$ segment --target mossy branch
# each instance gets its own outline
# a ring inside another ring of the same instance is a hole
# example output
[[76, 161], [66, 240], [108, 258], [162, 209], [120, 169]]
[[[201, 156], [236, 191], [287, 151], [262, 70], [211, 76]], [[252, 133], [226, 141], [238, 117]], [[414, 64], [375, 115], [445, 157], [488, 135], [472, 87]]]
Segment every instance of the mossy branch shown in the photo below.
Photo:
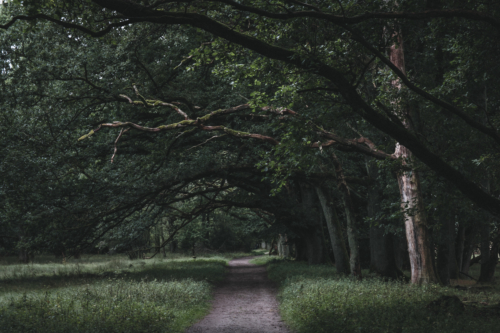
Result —
[[89, 137], [95, 133], [94, 129], [93, 131], [92, 129], [88, 134], [84, 135], [77, 140], [80, 141], [81, 141]]

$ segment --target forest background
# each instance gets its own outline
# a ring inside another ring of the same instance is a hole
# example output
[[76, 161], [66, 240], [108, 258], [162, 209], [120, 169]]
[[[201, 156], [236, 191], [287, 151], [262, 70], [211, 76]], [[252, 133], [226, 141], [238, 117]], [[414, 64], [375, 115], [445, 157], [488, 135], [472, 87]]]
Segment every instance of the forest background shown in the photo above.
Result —
[[451, 280], [470, 278], [469, 266], [480, 263], [478, 281], [492, 282], [498, 260], [500, 233], [498, 229], [500, 134], [498, 43], [500, 6], [496, 1], [260, 1], [136, 1], [112, 0], [78, 1], [4, 1], [1, 14], [0, 173], [0, 245], [4, 255], [16, 252], [21, 260], [28, 263], [36, 252], [72, 256], [99, 251], [129, 252], [130, 257], [157, 254], [168, 247], [194, 251], [197, 243], [210, 250], [248, 250], [263, 240], [269, 242], [285, 233], [297, 259], [313, 264], [333, 262], [338, 273], [361, 279], [365, 267], [385, 278], [400, 278], [406, 269], [413, 284], [440, 283], [447, 286]]

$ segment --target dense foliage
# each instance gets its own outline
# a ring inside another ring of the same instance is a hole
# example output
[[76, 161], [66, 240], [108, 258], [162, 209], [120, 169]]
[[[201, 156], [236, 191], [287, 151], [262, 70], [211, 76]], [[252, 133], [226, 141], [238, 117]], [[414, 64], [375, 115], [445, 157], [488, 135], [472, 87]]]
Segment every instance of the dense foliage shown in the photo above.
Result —
[[[400, 268], [411, 266], [413, 283], [447, 282], [461, 271], [466, 274], [476, 247], [481, 246], [482, 280], [492, 280], [500, 245], [497, 217], [499, 213], [499, 70], [497, 63], [500, 6], [495, 1], [310, 1], [187, 1], [183, 2], [106, 0], [80, 1], [7, 1], [2, 9], [1, 58], [0, 226], [2, 247], [6, 252], [16, 248], [27, 261], [32, 251], [75, 254], [99, 247], [128, 252], [132, 256], [147, 252], [157, 253], [175, 239], [186, 251], [200, 242], [213, 251], [227, 238], [248, 247], [260, 239], [270, 240], [285, 232], [296, 248], [296, 257], [317, 264], [333, 258], [340, 270], [361, 277], [360, 265], [370, 265], [384, 276], [400, 277]], [[349, 266], [341, 265], [342, 258], [349, 256]]]

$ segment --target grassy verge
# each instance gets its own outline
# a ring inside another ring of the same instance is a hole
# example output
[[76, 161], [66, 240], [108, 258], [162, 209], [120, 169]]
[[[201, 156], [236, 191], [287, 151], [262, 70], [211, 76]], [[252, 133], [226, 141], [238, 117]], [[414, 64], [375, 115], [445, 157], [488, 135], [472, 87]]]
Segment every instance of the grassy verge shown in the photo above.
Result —
[[[481, 287], [464, 290], [434, 285], [426, 286], [415, 286], [400, 282], [385, 282], [377, 278], [370, 277], [358, 282], [338, 275], [332, 266], [308, 266], [302, 263], [275, 260], [268, 263], [268, 277], [280, 284], [280, 310], [283, 318], [287, 324], [299, 333], [314, 332], [464, 332], [496, 332], [500, 326], [500, 291], [496, 286]], [[442, 296], [458, 296], [456, 298]]]
[[211, 294], [211, 284], [224, 279], [225, 267], [228, 260], [244, 254], [228, 254], [224, 256], [213, 256], [209, 258], [191, 258], [142, 260], [130, 261], [120, 257], [106, 261], [102, 259], [63, 264], [55, 263], [20, 265], [0, 265], [0, 332], [180, 332], [208, 313]]
[[249, 261], [250, 263], [258, 265], [266, 265], [275, 262], [279, 262], [283, 260], [277, 256], [261, 255], [260, 256]]

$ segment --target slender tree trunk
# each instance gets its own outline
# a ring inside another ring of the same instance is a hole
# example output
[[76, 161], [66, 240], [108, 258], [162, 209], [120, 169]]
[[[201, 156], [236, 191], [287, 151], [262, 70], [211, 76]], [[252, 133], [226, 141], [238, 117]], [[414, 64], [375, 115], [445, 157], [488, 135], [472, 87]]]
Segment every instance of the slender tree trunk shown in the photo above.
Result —
[[[434, 283], [440, 282], [432, 264], [432, 252], [430, 246], [430, 239], [427, 227], [427, 222], [424, 210], [418, 173], [413, 169], [410, 171], [400, 172], [397, 176], [401, 198], [401, 206], [405, 214], [405, 225], [411, 269], [411, 282], [415, 284]], [[398, 45], [392, 45], [389, 51], [389, 57], [392, 63], [405, 73], [403, 40], [400, 32], [395, 32], [395, 36], [398, 41]], [[412, 154], [410, 150], [403, 146], [397, 143], [394, 155], [402, 159], [404, 164], [409, 168], [412, 158]], [[399, 101], [392, 102], [400, 112], [399, 116], [403, 124], [407, 129], [411, 129], [408, 113], [405, 107], [401, 106]], [[392, 82], [392, 86], [397, 90], [401, 90], [401, 81], [398, 79]]]
[[[492, 282], [496, 265], [498, 262], [498, 250], [500, 238], [500, 234], [491, 241], [490, 235], [491, 229], [490, 225], [493, 221], [493, 216], [490, 216], [488, 220], [481, 226], [480, 234], [481, 238], [481, 243], [480, 247], [481, 255], [481, 265], [480, 276], [478, 280], [480, 282]], [[490, 176], [484, 181], [483, 186], [486, 192], [490, 193], [491, 189], [490, 184]], [[484, 101], [485, 109], [487, 109], [487, 103], [486, 86], [484, 92]]]
[[449, 221], [448, 228], [448, 234], [449, 236], [447, 245], [449, 249], [449, 261], [450, 259], [449, 269], [450, 279], [458, 279], [459, 277], [459, 268], [457, 260], [455, 244], [457, 235], [456, 235], [454, 214], [453, 219]]
[[446, 245], [444, 240], [440, 239], [438, 244], [437, 263], [437, 269], [442, 285], [450, 285], [450, 256], [449, 249]]
[[29, 263], [30, 259], [30, 257], [28, 251], [25, 249], [20, 249], [18, 252], [18, 260], [22, 263]]
[[[427, 228], [427, 223], [421, 196], [420, 183], [417, 173], [413, 171], [402, 173], [398, 176], [398, 180], [401, 197], [401, 206], [405, 213], [405, 226], [411, 270], [411, 282], [415, 284], [435, 283], [439, 282], [432, 263], [433, 254], [431, 250], [429, 232]], [[404, 147], [398, 144], [397, 150], [406, 150], [400, 156], [410, 157], [411, 153]]]
[[155, 253], [160, 252], [161, 240], [162, 237], [161, 233], [161, 229], [162, 230], [160, 225], [156, 225], [154, 229], [154, 237], [155, 249]]
[[298, 261], [307, 261], [307, 254], [305, 242], [304, 238], [296, 238], [295, 241], [295, 260]]
[[328, 229], [334, 255], [337, 272], [346, 275], [350, 273], [349, 258], [342, 233], [340, 222], [338, 219], [333, 200], [328, 189], [321, 186], [316, 186], [316, 192], [322, 207]]
[[[465, 227], [464, 222], [460, 222], [457, 234], [455, 250], [456, 257], [457, 263], [457, 268], [459, 272], [462, 271], [463, 265], [463, 258], [465, 238]], [[458, 278], [461, 278], [459, 273]]]
[[491, 246], [489, 260], [481, 265], [481, 274], [478, 280], [480, 282], [493, 282], [495, 270], [499, 260], [500, 239], [497, 238], [495, 241], [493, 241]]
[[[377, 226], [370, 226], [370, 243], [371, 263], [370, 268], [378, 274], [386, 278], [397, 279], [403, 275], [402, 271], [397, 267], [393, 238], [394, 240], [394, 235], [386, 233], [384, 229]], [[380, 194], [375, 183], [368, 190], [368, 204], [367, 209], [369, 218], [375, 218], [378, 211], [380, 211]], [[377, 174], [376, 167], [367, 158], [366, 162], [366, 166], [369, 177], [375, 181]]]
[[321, 226], [319, 223], [319, 212], [317, 208], [317, 197], [313, 187], [309, 184], [304, 182], [299, 182], [301, 194], [301, 201], [303, 210], [305, 213], [306, 226], [303, 237], [305, 242], [308, 264], [318, 264], [323, 262], [323, 244], [321, 234]]
[[476, 237], [478, 232], [477, 229], [472, 226], [469, 227], [467, 227], [465, 233], [464, 248], [461, 273], [462, 272], [468, 275], [472, 256], [474, 249], [475, 245], [475, 241], [474, 241]]
[[345, 179], [341, 164], [336, 155], [332, 152], [333, 162], [335, 167], [337, 182], [342, 195], [341, 195], [345, 211], [347, 226], [347, 232], [350, 254], [350, 266], [351, 274], [360, 280], [362, 278], [360, 262], [359, 246], [357, 238], [356, 217], [353, 203], [351, 197], [349, 188]]
[[393, 239], [394, 247], [394, 251], [396, 260], [396, 264], [399, 269], [403, 271], [405, 270], [409, 270], [411, 269], [408, 249], [407, 243], [406, 236], [400, 236], [394, 235]]
[[482, 225], [480, 232], [481, 238], [480, 250], [481, 252], [481, 263], [480, 276], [478, 280], [480, 282], [491, 282], [493, 278], [496, 265], [498, 261], [498, 240], [494, 241], [493, 244], [490, 240], [490, 233], [491, 229], [489, 223]]
[[[370, 242], [370, 264], [369, 268], [370, 272], [377, 272], [376, 255], [375, 251], [375, 247], [374, 245], [376, 241], [375, 238], [377, 237], [376, 234], [375, 226], [370, 226], [369, 232]], [[393, 253], [395, 253], [394, 249], [393, 248]]]
[[438, 273], [442, 284], [446, 285], [450, 285], [450, 279], [458, 279], [458, 270], [455, 252], [455, 228], [454, 213], [453, 215], [445, 219], [442, 227], [440, 230], [438, 244], [437, 267]]

